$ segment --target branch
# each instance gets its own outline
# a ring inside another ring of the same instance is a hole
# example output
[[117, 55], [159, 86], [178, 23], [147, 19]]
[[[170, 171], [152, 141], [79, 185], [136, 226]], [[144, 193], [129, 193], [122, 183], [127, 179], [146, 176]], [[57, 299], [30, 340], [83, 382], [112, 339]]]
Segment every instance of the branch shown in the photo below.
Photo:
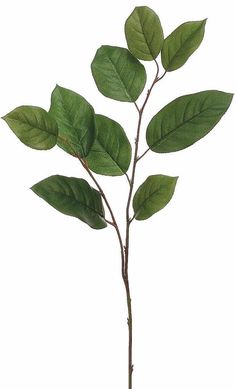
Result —
[[[108, 200], [103, 190], [91, 171], [88, 166], [87, 161], [82, 159], [79, 154], [75, 151], [72, 145], [67, 141], [60, 137], [57, 137], [66, 143], [70, 147], [74, 157], [76, 157], [82, 165], [83, 167], [89, 175], [95, 184], [103, 199], [109, 211], [112, 221], [107, 221], [109, 220], [105, 219], [106, 222], [114, 227], [116, 231], [121, 251], [121, 264], [122, 276], [123, 278], [125, 263], [124, 246], [118, 224], [117, 225], [116, 219], [113, 212]], [[128, 179], [129, 183], [130, 182], [128, 176], [129, 175], [126, 175]]]
[[150, 149], [149, 147], [141, 156], [137, 157], [137, 162], [141, 159], [147, 154]]
[[131, 182], [129, 176], [126, 172], [125, 175], [130, 186]]
[[[142, 106], [138, 111], [139, 117], [136, 136], [135, 141], [135, 148], [133, 162], [132, 173], [130, 183], [130, 188], [127, 202], [126, 211], [126, 239], [125, 248], [126, 246], [125, 255], [125, 273], [126, 279], [128, 276], [128, 271], [129, 249], [129, 239], [130, 219], [129, 212], [132, 195], [133, 191], [134, 183], [135, 178], [136, 166], [138, 159], [138, 150], [140, 133], [142, 120], [143, 112], [150, 96], [152, 90], [154, 86], [158, 81], [159, 70], [159, 66], [156, 60], [155, 59], [156, 68], [157, 68], [155, 77], [153, 83], [152, 83], [150, 88], [147, 92], [147, 93], [146, 97]], [[138, 108], [137, 104], [135, 103], [136, 108]]]
[[[158, 73], [157, 74], [155, 81], [154, 79], [154, 84], [152, 84], [152, 88], [151, 86], [149, 93], [150, 92], [145, 101], [145, 103], [143, 107], [142, 106], [142, 110], [143, 110], [146, 104], [152, 89], [154, 85], [158, 82], [166, 75], [167, 71], [166, 71], [159, 77], [158, 78]], [[147, 148], [147, 150], [142, 154], [140, 155], [142, 156], [138, 156], [136, 162], [140, 161], [140, 159], [141, 159], [147, 154], [150, 149], [151, 148]], [[156, 62], [158, 69], [158, 71], [159, 73], [159, 68], [158, 64], [155, 59], [155, 63]]]

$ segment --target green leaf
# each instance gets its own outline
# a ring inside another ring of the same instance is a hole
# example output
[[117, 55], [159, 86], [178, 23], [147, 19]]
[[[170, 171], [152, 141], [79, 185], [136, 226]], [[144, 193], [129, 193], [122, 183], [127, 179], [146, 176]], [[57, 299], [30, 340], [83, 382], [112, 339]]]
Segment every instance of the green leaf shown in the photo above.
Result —
[[144, 182], [138, 189], [134, 196], [133, 201], [133, 207], [136, 220], [143, 220], [147, 219], [154, 214], [159, 211], [167, 205], [171, 199], [174, 193], [175, 188], [178, 177], [173, 177], [162, 175], [152, 175], [147, 178]]
[[216, 125], [227, 110], [230, 105], [233, 96], [232, 94], [219, 91], [205, 91], [180, 97], [176, 99], [167, 105], [153, 117], [148, 126], [146, 137], [149, 148], [155, 152], [164, 153], [173, 152], [184, 149], [199, 140], [212, 130], [212, 128]]
[[163, 44], [164, 38], [162, 27], [158, 16], [153, 10], [146, 6], [139, 6], [141, 7], [136, 7], [127, 20], [125, 24], [125, 33], [128, 46], [129, 49], [134, 56], [142, 60], [150, 61], [155, 59], [159, 54]]
[[127, 49], [118, 47], [108, 46], [101, 46], [97, 51], [91, 66], [93, 77], [100, 92], [105, 96], [119, 101], [128, 102], [135, 102], [143, 90], [146, 82], [146, 72], [144, 67]]
[[68, 89], [63, 88], [57, 85], [51, 96], [51, 102], [50, 113], [54, 116], [57, 121], [59, 130], [58, 145], [60, 147], [71, 155], [78, 155], [81, 157], [87, 156], [92, 146], [96, 135], [94, 119], [94, 111], [92, 106], [80, 95]]
[[36, 184], [31, 188], [38, 196], [42, 198], [53, 207], [64, 214], [75, 217], [88, 224], [91, 228], [100, 229], [106, 227], [105, 216], [100, 193], [89, 185], [84, 179], [54, 175], [43, 180]]
[[164, 67], [166, 71], [173, 71], [183, 66], [190, 56], [194, 53], [201, 43], [203, 39], [205, 30], [206, 19], [201, 21], [193, 21], [184, 23], [174, 30], [165, 40], [163, 46], [161, 55], [163, 67]]
[[97, 133], [97, 137], [87, 158], [86, 158], [89, 168], [96, 173], [111, 176], [119, 176], [124, 174], [128, 169], [131, 158], [131, 146], [127, 137], [122, 127], [115, 121], [103, 115], [95, 115], [95, 120]]
[[57, 143], [58, 129], [56, 121], [43, 109], [39, 107], [29, 106], [20, 106], [15, 109], [3, 117], [3, 118], [11, 129], [20, 140], [22, 142], [26, 145], [34, 149], [40, 150], [44, 150], [51, 149]]

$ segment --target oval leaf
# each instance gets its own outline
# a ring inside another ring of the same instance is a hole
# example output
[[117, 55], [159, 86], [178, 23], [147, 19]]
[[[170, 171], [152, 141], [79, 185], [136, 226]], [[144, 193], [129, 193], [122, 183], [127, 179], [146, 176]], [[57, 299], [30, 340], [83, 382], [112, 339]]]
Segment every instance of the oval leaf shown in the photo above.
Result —
[[81, 157], [87, 156], [94, 141], [96, 135], [94, 119], [94, 111], [92, 106], [80, 95], [68, 89], [56, 86], [52, 94], [50, 112], [57, 121], [59, 130], [58, 145], [60, 147], [71, 155], [78, 155]]
[[133, 207], [136, 220], [144, 220], [148, 218], [166, 206], [171, 199], [174, 193], [175, 188], [178, 177], [173, 177], [162, 175], [152, 175], [147, 178], [144, 182], [138, 189], [134, 196], [133, 201]]
[[206, 19], [202, 21], [193, 21], [184, 23], [172, 32], [165, 40], [163, 46], [161, 55], [163, 67], [164, 67], [166, 71], [173, 71], [179, 68], [184, 65], [188, 58], [194, 53], [201, 43], [203, 39], [205, 30]]
[[115, 121], [102, 115], [95, 115], [95, 120], [97, 133], [97, 137], [87, 158], [86, 158], [89, 168], [96, 173], [111, 176], [119, 176], [124, 174], [128, 169], [131, 158], [131, 146], [127, 137], [122, 127]]
[[34, 149], [40, 150], [44, 150], [51, 149], [57, 143], [58, 129], [57, 122], [43, 109], [39, 107], [29, 106], [20, 106], [9, 113], [3, 117], [3, 118], [11, 129], [20, 140], [22, 142], [26, 145]]
[[139, 59], [148, 61], [153, 60], [157, 57], [161, 49], [163, 44], [164, 38], [162, 27], [159, 18], [153, 10], [146, 6], [139, 6], [141, 7], [136, 7], [127, 20], [125, 24], [125, 33], [128, 47], [132, 54]]
[[230, 105], [233, 96], [232, 94], [214, 90], [212, 91], [206, 91], [180, 97], [173, 101], [167, 105], [153, 117], [149, 125], [148, 125], [146, 138], [150, 149], [155, 152], [164, 153], [177, 151], [185, 148], [191, 145], [206, 135], [216, 125], [227, 110]]
[[104, 219], [105, 216], [100, 193], [89, 185], [84, 179], [55, 175], [45, 179], [34, 185], [31, 189], [40, 197], [56, 209], [66, 215], [75, 217], [88, 224], [91, 228], [98, 229], [102, 229], [107, 225]]
[[119, 101], [128, 102], [135, 102], [143, 90], [146, 82], [146, 72], [143, 66], [127, 49], [118, 47], [108, 46], [100, 46], [91, 65], [92, 73], [97, 86], [100, 92], [105, 96]]

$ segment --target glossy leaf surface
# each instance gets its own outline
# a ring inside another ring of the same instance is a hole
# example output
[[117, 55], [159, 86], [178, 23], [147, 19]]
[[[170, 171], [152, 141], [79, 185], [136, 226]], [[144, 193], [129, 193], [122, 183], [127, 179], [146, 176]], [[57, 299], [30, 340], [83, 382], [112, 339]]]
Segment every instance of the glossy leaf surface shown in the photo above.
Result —
[[87, 156], [90, 150], [96, 136], [93, 107], [80, 95], [68, 89], [56, 86], [52, 94], [50, 112], [57, 121], [59, 130], [58, 145], [60, 147], [71, 155], [79, 155], [83, 157]]
[[91, 228], [100, 229], [106, 227], [106, 223], [104, 219], [105, 216], [100, 193], [89, 185], [84, 179], [54, 175], [43, 180], [36, 184], [31, 188], [38, 196], [42, 198], [53, 207], [64, 214], [75, 217], [88, 224]]
[[216, 125], [227, 110], [232, 100], [233, 94], [212, 90], [210, 91], [205, 91], [180, 97], [176, 99], [167, 105], [153, 117], [148, 126], [146, 136], [148, 145], [151, 150], [156, 152], [163, 153], [178, 151], [187, 147], [199, 140], [212, 130], [212, 128]]
[[119, 101], [128, 102], [135, 102], [143, 90], [146, 82], [146, 72], [144, 67], [127, 49], [119, 47], [109, 46], [100, 46], [91, 65], [92, 73], [97, 86], [100, 92], [105, 96]]
[[135, 220], [143, 220], [147, 219], [157, 212], [164, 208], [168, 204], [172, 197], [174, 193], [175, 188], [178, 177], [173, 177], [162, 175], [152, 175], [147, 178], [144, 182], [138, 189], [135, 194], [133, 200], [133, 207], [135, 215]]
[[20, 106], [15, 109], [9, 113], [5, 116], [3, 118], [11, 129], [20, 140], [22, 142], [26, 145], [34, 149], [43, 150], [51, 149], [57, 143], [58, 129], [57, 122], [43, 109], [39, 107], [29, 106]]
[[129, 49], [134, 56], [142, 60], [151, 61], [157, 57], [161, 49], [163, 44], [164, 38], [162, 27], [159, 18], [153, 10], [146, 6], [139, 6], [141, 7], [136, 7], [127, 20], [125, 24], [125, 33], [128, 46]]
[[128, 169], [131, 158], [131, 147], [128, 139], [122, 127], [115, 121], [103, 115], [95, 115], [95, 120], [97, 133], [97, 137], [87, 158], [86, 159], [91, 170], [99, 174], [111, 176], [116, 176], [123, 175]]
[[165, 40], [163, 46], [161, 55], [163, 67], [164, 67], [166, 71], [173, 71], [183, 66], [190, 56], [194, 53], [201, 43], [203, 39], [205, 30], [206, 19], [202, 21], [193, 21], [184, 23], [172, 32]]

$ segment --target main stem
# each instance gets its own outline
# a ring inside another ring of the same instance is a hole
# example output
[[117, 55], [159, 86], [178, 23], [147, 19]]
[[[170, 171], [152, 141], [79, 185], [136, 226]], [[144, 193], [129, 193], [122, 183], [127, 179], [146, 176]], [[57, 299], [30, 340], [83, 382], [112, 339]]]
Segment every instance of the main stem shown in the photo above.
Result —
[[137, 162], [146, 154], [149, 149], [138, 158], [138, 149], [143, 113], [153, 88], [156, 83], [163, 78], [166, 72], [160, 77], [158, 77], [159, 73], [159, 66], [155, 59], [157, 70], [153, 83], [148, 91], [142, 107], [139, 109], [138, 105], [135, 103], [138, 113], [138, 123], [135, 141], [135, 147], [132, 170], [131, 179], [126, 175], [129, 182], [130, 186], [126, 208], [126, 229], [125, 244], [123, 247], [123, 242], [120, 231], [110, 204], [100, 185], [89, 168], [86, 161], [75, 153], [75, 155], [79, 160], [97, 187], [109, 211], [112, 221], [106, 221], [115, 228], [119, 243], [121, 252], [121, 268], [122, 278], [125, 286], [127, 302], [128, 314], [127, 322], [128, 326], [128, 389], [132, 389], [133, 357], [132, 359], [133, 343], [133, 330], [132, 307], [129, 278], [129, 250], [130, 230], [130, 226], [134, 218], [134, 216], [130, 219], [130, 206], [133, 192]]
[[130, 230], [130, 225], [133, 219], [130, 218], [130, 207], [133, 191], [135, 179], [136, 167], [138, 160], [139, 160], [138, 155], [139, 140], [143, 114], [146, 105], [150, 96], [152, 90], [154, 86], [162, 77], [158, 78], [159, 71], [159, 67], [156, 61], [155, 61], [157, 68], [157, 72], [154, 80], [150, 88], [147, 93], [147, 95], [140, 110], [135, 102], [136, 109], [137, 107], [139, 117], [138, 122], [137, 131], [135, 141], [135, 148], [133, 162], [132, 173], [130, 181], [130, 187], [126, 209], [126, 232], [125, 245], [124, 272], [122, 275], [126, 291], [127, 302], [128, 312], [128, 331], [129, 335], [128, 350], [128, 389], [132, 389], [133, 358], [132, 356], [133, 346], [133, 328], [132, 309], [132, 305], [130, 289], [129, 278], [129, 252]]

